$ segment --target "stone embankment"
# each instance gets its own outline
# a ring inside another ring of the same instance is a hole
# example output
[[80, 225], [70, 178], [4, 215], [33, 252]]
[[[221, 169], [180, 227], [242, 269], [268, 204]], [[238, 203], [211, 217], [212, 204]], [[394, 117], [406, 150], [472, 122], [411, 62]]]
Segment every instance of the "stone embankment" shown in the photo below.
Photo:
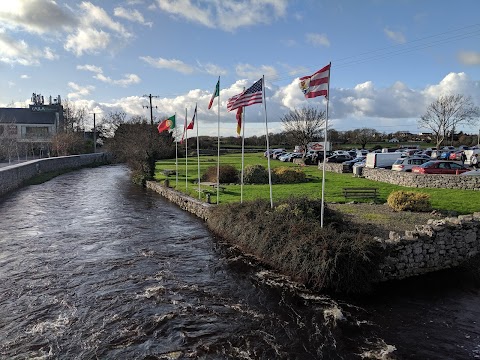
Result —
[[[403, 235], [391, 231], [389, 239], [376, 238], [377, 242], [385, 251], [386, 256], [384, 262], [379, 266], [382, 281], [397, 279], [402, 279], [408, 277], [457, 266], [480, 252], [480, 212], [472, 215], [466, 215], [438, 220], [429, 220], [427, 224], [407, 232]], [[205, 203], [156, 182], [148, 181], [147, 187], [157, 192], [183, 209], [205, 220], [208, 219], [210, 209], [215, 205]]]
[[67, 169], [79, 168], [85, 166], [97, 164], [101, 164], [110, 162], [110, 156], [105, 153], [94, 153], [90, 154], [86, 154], [70, 156], [54, 157], [28, 161], [13, 165], [0, 168], [0, 196], [1, 196], [20, 187], [28, 180], [40, 174]]

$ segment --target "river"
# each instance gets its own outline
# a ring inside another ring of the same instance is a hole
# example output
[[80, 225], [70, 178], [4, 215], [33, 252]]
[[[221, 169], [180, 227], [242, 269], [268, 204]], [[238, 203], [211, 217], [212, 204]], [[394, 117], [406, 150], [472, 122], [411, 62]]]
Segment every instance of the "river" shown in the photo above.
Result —
[[122, 166], [105, 166], [92, 169], [84, 169], [59, 176], [43, 184], [28, 186], [0, 199], [0, 358], [5, 359], [363, 359], [480, 359], [480, 286], [461, 271], [450, 271], [406, 281], [383, 284], [367, 297], [350, 298], [313, 293], [258, 265], [253, 259], [243, 256], [214, 237], [202, 221], [171, 204], [159, 195], [130, 183], [127, 169]]

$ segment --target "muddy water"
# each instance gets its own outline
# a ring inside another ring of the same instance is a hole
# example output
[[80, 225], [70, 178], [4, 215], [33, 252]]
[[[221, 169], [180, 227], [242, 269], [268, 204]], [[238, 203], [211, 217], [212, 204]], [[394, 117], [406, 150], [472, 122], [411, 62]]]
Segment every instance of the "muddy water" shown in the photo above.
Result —
[[347, 299], [308, 292], [256, 264], [254, 260], [242, 256], [213, 237], [200, 220], [180, 210], [156, 194], [130, 184], [127, 169], [119, 165], [81, 170], [60, 176], [44, 184], [26, 187], [0, 200], [0, 359], [343, 359], [379, 358], [452, 359], [480, 358], [480, 308], [479, 287], [461, 273], [387, 285], [368, 298]]

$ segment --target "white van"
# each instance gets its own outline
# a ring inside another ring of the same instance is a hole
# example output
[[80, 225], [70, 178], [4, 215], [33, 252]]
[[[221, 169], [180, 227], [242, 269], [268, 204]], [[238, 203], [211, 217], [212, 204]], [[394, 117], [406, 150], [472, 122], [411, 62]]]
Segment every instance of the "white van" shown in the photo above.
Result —
[[391, 169], [396, 160], [403, 155], [399, 152], [395, 152], [391, 153], [367, 153], [365, 167], [370, 168], [386, 168]]
[[466, 159], [464, 163], [466, 165], [471, 165], [471, 156], [475, 154], [480, 154], [480, 149], [475, 149], [471, 150], [465, 150], [464, 152], [466, 156]]

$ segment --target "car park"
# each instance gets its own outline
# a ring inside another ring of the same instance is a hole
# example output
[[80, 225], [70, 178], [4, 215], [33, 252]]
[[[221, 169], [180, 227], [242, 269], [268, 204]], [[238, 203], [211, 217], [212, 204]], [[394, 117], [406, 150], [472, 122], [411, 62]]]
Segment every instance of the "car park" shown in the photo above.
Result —
[[360, 162], [366, 159], [366, 156], [359, 156], [351, 160], [346, 160], [348, 161], [343, 162], [344, 167], [348, 169], [350, 171], [352, 171], [353, 167], [355, 163]]
[[394, 171], [398, 171], [411, 172], [413, 167], [418, 165], [422, 165], [430, 160], [422, 157], [418, 157], [414, 156], [416, 157], [409, 157], [397, 159], [393, 165], [392, 166], [392, 170]]
[[412, 173], [423, 174], [460, 174], [469, 171], [469, 169], [462, 165], [456, 162], [450, 161], [445, 161], [438, 160], [434, 161], [429, 161], [421, 165], [414, 166], [412, 169]]
[[461, 173], [462, 176], [480, 176], [480, 170], [478, 169], [474, 169], [476, 170], [472, 170], [465, 172]]

